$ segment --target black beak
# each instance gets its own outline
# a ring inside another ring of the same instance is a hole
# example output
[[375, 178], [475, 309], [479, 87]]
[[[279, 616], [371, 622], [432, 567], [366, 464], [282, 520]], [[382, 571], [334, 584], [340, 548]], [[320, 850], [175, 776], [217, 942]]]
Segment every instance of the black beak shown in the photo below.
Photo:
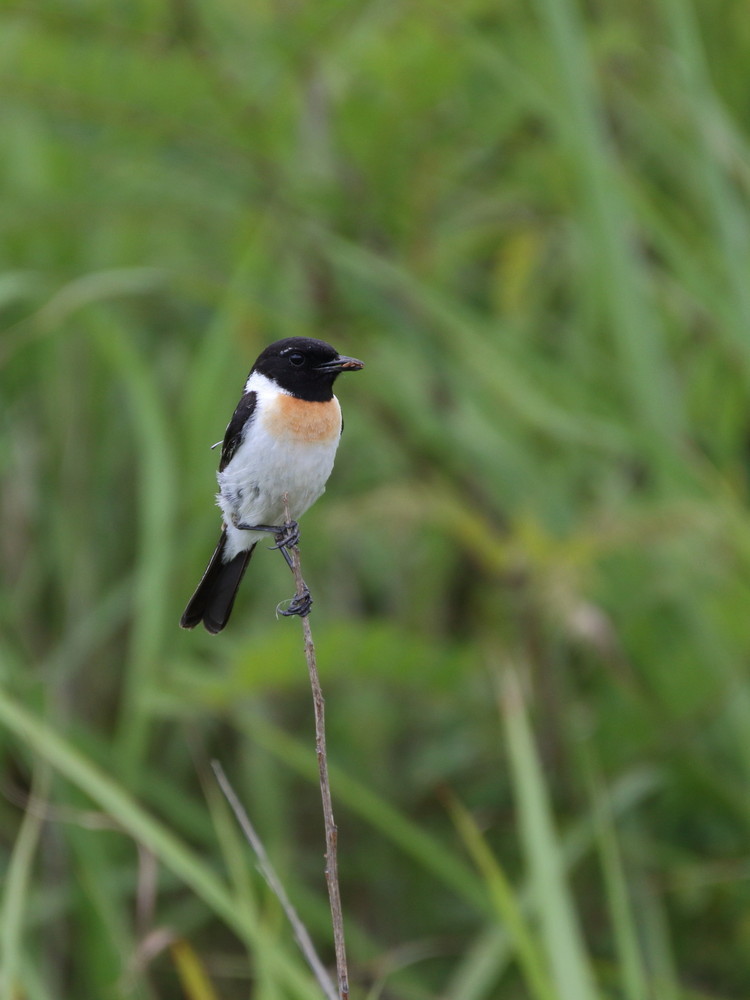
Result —
[[356, 371], [364, 368], [364, 363], [357, 359], [345, 356], [338, 356], [335, 360], [316, 366], [316, 371], [327, 373], [338, 373], [346, 371]]

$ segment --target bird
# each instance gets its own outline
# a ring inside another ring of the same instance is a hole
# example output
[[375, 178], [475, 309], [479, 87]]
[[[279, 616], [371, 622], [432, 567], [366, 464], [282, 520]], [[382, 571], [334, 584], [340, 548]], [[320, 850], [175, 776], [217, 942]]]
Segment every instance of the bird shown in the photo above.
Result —
[[[201, 623], [210, 634], [220, 633], [228, 623], [240, 584], [257, 543], [271, 533], [291, 569], [292, 561], [287, 550], [299, 540], [298, 520], [325, 491], [343, 428], [341, 409], [332, 387], [341, 373], [362, 370], [363, 361], [340, 354], [325, 341], [304, 337], [289, 337], [270, 344], [260, 353], [245, 382], [243, 394], [225, 431], [217, 475], [219, 490], [216, 500], [223, 516], [219, 541], [204, 573], [181, 618], [180, 627], [190, 630]], [[308, 614], [312, 602], [308, 591], [294, 599], [284, 614]]]

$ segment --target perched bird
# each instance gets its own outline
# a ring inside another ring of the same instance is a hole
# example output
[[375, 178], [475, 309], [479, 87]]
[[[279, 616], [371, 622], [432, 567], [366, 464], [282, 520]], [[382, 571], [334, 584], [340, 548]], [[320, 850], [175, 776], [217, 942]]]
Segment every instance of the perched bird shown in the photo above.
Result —
[[[209, 633], [219, 633], [228, 622], [239, 585], [257, 542], [271, 533], [290, 567], [292, 562], [286, 549], [298, 541], [297, 519], [324, 493], [343, 428], [341, 409], [332, 387], [339, 373], [363, 369], [362, 361], [341, 355], [326, 342], [295, 336], [272, 343], [258, 357], [245, 384], [244, 393], [225, 432], [217, 477], [220, 489], [216, 499], [224, 517], [221, 536], [207, 568], [179, 623], [188, 630], [202, 622]], [[308, 594], [293, 601], [286, 614], [308, 614], [311, 601]], [[287, 497], [291, 523], [287, 528], [283, 496]]]

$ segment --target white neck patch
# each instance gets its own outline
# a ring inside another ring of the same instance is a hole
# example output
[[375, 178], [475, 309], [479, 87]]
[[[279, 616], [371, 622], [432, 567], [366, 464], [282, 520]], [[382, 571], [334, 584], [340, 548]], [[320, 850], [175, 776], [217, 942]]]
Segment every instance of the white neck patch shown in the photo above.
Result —
[[279, 394], [292, 395], [289, 391], [279, 386], [275, 380], [271, 379], [259, 372], [255, 371], [250, 374], [245, 385], [245, 393], [256, 392], [258, 399], [271, 397]]

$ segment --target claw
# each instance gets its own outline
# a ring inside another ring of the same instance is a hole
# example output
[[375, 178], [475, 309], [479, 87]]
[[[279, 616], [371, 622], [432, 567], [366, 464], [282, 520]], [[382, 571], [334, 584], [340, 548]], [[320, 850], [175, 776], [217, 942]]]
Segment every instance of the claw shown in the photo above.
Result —
[[290, 521], [279, 528], [275, 534], [276, 545], [270, 548], [281, 550], [298, 545], [300, 538], [300, 530], [297, 521]]
[[290, 601], [289, 606], [285, 609], [279, 609], [279, 613], [283, 616], [292, 616], [297, 615], [301, 617], [306, 617], [310, 613], [313, 602], [310, 590], [306, 587], [302, 594], [297, 595]]

